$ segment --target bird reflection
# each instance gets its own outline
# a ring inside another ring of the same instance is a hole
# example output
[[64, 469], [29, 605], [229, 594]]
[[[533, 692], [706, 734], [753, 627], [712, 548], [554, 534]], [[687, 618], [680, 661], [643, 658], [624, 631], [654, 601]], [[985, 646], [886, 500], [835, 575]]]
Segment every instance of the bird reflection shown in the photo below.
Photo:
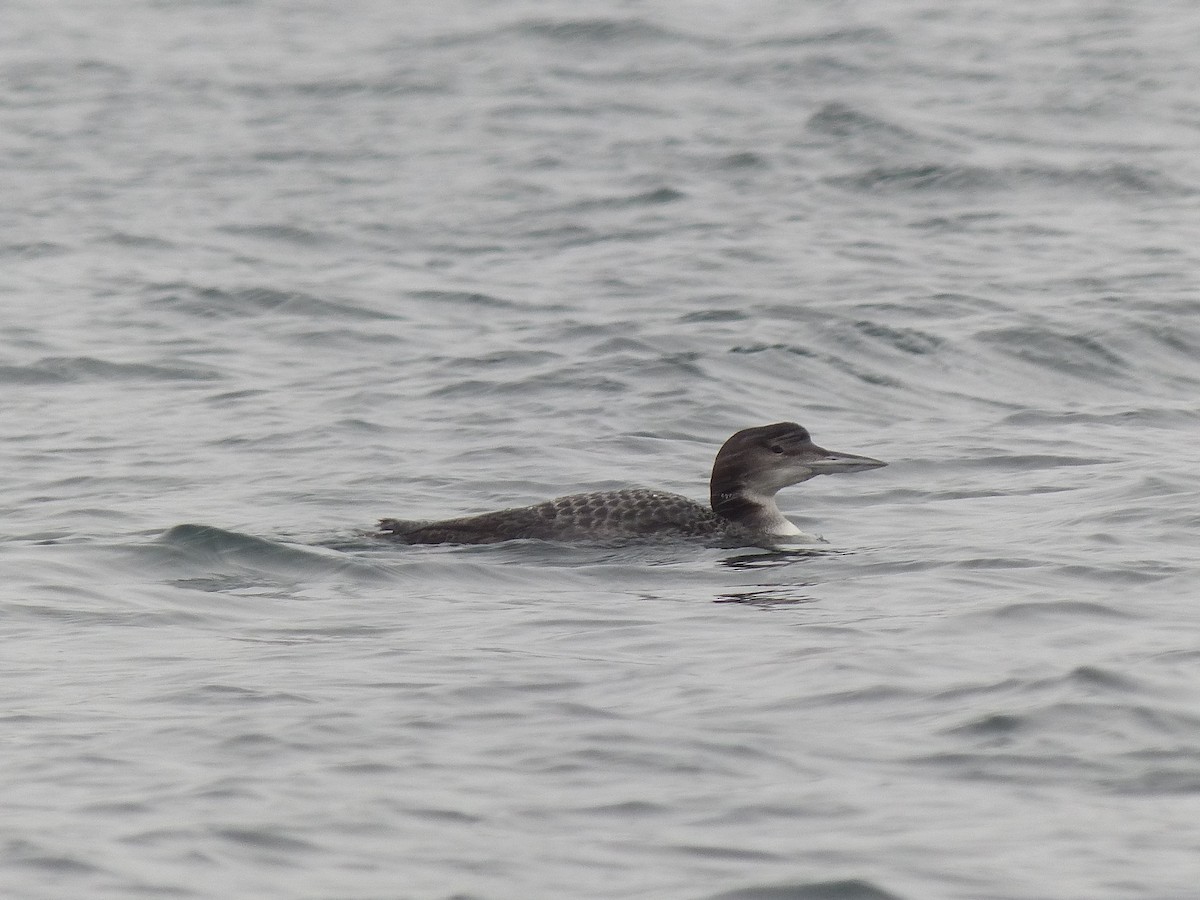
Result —
[[735, 555], [721, 560], [721, 565], [738, 570], [751, 570], [782, 567], [801, 561], [837, 555], [843, 555], [847, 552], [831, 549], [803, 547], [803, 548], [774, 549], [759, 552]]
[[818, 598], [806, 593], [801, 589], [813, 586], [807, 582], [802, 584], [773, 586], [760, 589], [719, 594], [713, 601], [717, 603], [733, 603], [767, 609], [818, 602]]

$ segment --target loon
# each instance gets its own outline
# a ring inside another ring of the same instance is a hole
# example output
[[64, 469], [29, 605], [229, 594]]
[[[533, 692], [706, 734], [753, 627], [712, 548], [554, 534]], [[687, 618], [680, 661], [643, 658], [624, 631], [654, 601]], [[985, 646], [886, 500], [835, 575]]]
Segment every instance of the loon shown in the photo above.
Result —
[[820, 475], [863, 471], [886, 466], [884, 462], [863, 456], [827, 450], [814, 444], [807, 430], [794, 422], [786, 422], [741, 430], [724, 442], [715, 459], [710, 482], [711, 508], [675, 493], [639, 488], [572, 494], [529, 506], [440, 521], [419, 522], [382, 518], [375, 536], [409, 544], [486, 544], [518, 539], [570, 542], [681, 539], [698, 539], [721, 546], [773, 546], [780, 543], [818, 539], [801, 531], [781, 513], [773, 498], [779, 490]]

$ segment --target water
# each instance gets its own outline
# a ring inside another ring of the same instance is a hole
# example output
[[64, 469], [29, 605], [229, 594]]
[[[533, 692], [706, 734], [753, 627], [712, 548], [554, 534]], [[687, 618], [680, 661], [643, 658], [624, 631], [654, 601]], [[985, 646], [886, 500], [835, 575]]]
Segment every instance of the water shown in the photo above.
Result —
[[[123, 2], [8, 3], [1, 32], [0, 449], [2, 688], [0, 883], [5, 897], [601, 898], [917, 900], [1194, 898], [1200, 870], [1200, 691], [1197, 444], [1200, 383], [1200, 13], [1188, 3], [631, 3]], [[820, 444], [889, 460], [887, 470], [813, 481], [780, 494], [784, 511], [831, 542], [817, 553], [539, 546], [399, 548], [362, 537], [378, 516], [437, 517], [637, 482], [702, 497], [713, 452], [734, 429], [786, 419], [804, 422]]]

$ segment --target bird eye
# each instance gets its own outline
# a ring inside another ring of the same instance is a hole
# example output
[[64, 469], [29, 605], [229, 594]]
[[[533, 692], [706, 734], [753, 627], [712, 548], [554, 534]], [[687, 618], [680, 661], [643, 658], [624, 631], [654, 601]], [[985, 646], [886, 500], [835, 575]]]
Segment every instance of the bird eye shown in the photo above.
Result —
[[775, 444], [769, 446], [769, 448], [773, 453], [777, 454], [781, 454], [784, 452], [784, 448], [781, 445]]

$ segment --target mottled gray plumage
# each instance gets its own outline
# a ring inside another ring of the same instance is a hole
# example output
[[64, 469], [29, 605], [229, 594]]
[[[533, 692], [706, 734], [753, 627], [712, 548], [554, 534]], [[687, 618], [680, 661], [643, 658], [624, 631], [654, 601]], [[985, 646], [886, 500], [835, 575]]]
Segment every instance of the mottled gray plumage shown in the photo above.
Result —
[[395, 537], [409, 543], [490, 543], [515, 539], [532, 539], [566, 541], [595, 540], [617, 540], [635, 535], [674, 538], [712, 537], [727, 529], [745, 538], [744, 529], [720, 517], [710, 509], [682, 495], [649, 489], [637, 488], [567, 495], [526, 507], [508, 509], [449, 520], [425, 523], [388, 519], [380, 521], [382, 536]]
[[521, 539], [575, 542], [594, 541], [701, 539], [710, 544], [745, 546], [778, 543], [781, 539], [806, 537], [780, 513], [773, 498], [778, 489], [822, 474], [863, 470], [886, 465], [874, 459], [825, 450], [813, 444], [807, 431], [795, 423], [787, 422], [739, 431], [724, 444], [716, 457], [710, 482], [711, 508], [676, 493], [641, 488], [573, 494], [529, 506], [434, 522], [415, 522], [391, 518], [380, 520], [378, 536], [410, 544], [482, 544]]

